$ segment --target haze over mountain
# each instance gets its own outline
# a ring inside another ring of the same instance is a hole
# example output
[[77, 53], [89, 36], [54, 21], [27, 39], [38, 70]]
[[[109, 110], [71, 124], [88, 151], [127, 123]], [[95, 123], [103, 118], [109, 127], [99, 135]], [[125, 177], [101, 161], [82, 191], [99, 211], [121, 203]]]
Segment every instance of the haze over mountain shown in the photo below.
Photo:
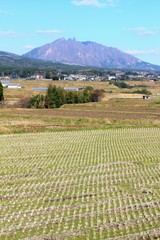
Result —
[[27, 53], [22, 56], [36, 59], [40, 59], [47, 60], [55, 62], [59, 62], [67, 64], [71, 64], [85, 66], [92, 66], [110, 68], [131, 69], [156, 70], [160, 70], [160, 66], [159, 66], [145, 62], [129, 54], [123, 52], [116, 48], [110, 47], [105, 46], [94, 42], [88, 41], [84, 42], [76, 41], [76, 38], [70, 39], [60, 38], [53, 42], [34, 49]]

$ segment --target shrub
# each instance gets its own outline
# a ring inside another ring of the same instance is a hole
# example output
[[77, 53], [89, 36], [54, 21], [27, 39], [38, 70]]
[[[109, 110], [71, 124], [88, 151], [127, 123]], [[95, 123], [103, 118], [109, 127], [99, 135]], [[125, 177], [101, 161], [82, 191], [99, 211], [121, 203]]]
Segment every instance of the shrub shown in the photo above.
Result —
[[143, 90], [136, 90], [132, 92], [135, 93], [148, 95], [151, 95], [152, 93], [146, 89], [141, 89]]
[[133, 87], [130, 86], [126, 83], [122, 81], [110, 81], [110, 84], [112, 84], [118, 87], [119, 88], [128, 88], [128, 89]]
[[156, 101], [155, 104], [160, 104], [160, 100], [158, 101]]
[[91, 102], [97, 102], [101, 101], [101, 100], [104, 95], [104, 91], [102, 90], [96, 89], [98, 90], [93, 91], [92, 95], [91, 96]]
[[28, 98], [24, 98], [20, 99], [20, 100], [16, 105], [17, 107], [26, 108], [30, 108], [30, 99]]
[[37, 94], [39, 95], [36, 95], [32, 97], [31, 98], [29, 102], [29, 107], [34, 108], [44, 108], [45, 106], [45, 96], [43, 95]]

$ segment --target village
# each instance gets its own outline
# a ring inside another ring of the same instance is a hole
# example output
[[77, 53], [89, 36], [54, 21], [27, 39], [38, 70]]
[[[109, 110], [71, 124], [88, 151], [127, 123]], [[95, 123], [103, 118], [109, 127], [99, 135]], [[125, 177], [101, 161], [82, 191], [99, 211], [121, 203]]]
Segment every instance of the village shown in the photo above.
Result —
[[104, 71], [99, 71], [91, 74], [88, 70], [86, 74], [84, 71], [82, 74], [79, 70], [77, 73], [71, 74], [64, 74], [60, 72], [54, 73], [55, 74], [51, 73], [50, 74], [46, 73], [36, 72], [32, 75], [22, 78], [21, 76], [13, 74], [9, 75], [5, 75], [1, 74], [0, 78], [0, 82], [1, 82], [3, 87], [6, 88], [10, 88], [12, 89], [17, 88], [21, 88], [22, 86], [14, 81], [20, 79], [25, 81], [26, 80], [34, 81], [37, 80], [42, 80], [49, 79], [52, 81], [95, 81], [99, 82], [112, 81], [147, 81], [156, 82], [160, 80], [160, 74], [159, 72], [151, 71], [130, 71], [112, 70], [106, 71], [108, 70], [102, 70]]

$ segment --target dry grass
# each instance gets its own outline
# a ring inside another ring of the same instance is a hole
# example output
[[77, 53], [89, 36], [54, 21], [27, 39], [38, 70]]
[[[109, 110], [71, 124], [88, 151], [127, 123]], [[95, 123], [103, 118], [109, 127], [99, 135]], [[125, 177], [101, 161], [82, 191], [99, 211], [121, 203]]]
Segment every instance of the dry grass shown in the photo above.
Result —
[[140, 94], [134, 94], [130, 93], [132, 94], [124, 93], [108, 93], [107, 95], [106, 93], [103, 99], [103, 101], [108, 101], [110, 99], [120, 98], [121, 99], [125, 98], [126, 100], [126, 98], [129, 99], [142, 99], [142, 96], [144, 95]]
[[[41, 80], [13, 80], [10, 82], [21, 84], [22, 88], [20, 89], [4, 89], [4, 94], [6, 101], [12, 102], [12, 103], [16, 102], [20, 99], [23, 98], [30, 97], [36, 94], [45, 94], [45, 91], [33, 91], [32, 88], [39, 87], [48, 87], [49, 84], [54, 84], [57, 86], [66, 87], [64, 88], [71, 87], [81, 87], [85, 88], [87, 86], [91, 86], [94, 88], [104, 89], [106, 91], [106, 95], [104, 99], [105, 100], [107, 100], [111, 98], [141, 98], [141, 95], [137, 94], [132, 94], [132, 91], [140, 88], [126, 89], [120, 89], [113, 85], [111, 85], [107, 82], [98, 82], [92, 81], [88, 82], [78, 81], [61, 81]], [[147, 90], [151, 91], [154, 95], [160, 94], [160, 82], [156, 83], [154, 82], [132, 81], [126, 83], [132, 86], [143, 85], [147, 86]], [[143, 88], [142, 86], [141, 89]]]
[[[155, 104], [155, 103], [159, 97], [160, 89], [160, 83], [148, 82], [129, 82], [130, 85], [147, 85], [147, 90], [154, 92], [150, 100], [143, 100], [141, 94], [125, 93], [126, 89], [120, 89], [113, 85], [111, 85], [107, 82], [93, 82], [71, 81], [61, 81], [41, 80], [30, 81], [22, 80], [15, 80], [11, 82], [21, 83], [22, 89], [4, 89], [4, 94], [5, 100], [8, 105], [0, 109], [0, 133], [43, 131], [47, 131], [79, 129], [103, 128], [137, 126], [160, 126], [160, 104]], [[33, 91], [32, 87], [46, 87], [51, 83], [63, 87], [82, 87], [91, 86], [94, 88], [100, 88], [106, 91], [105, 95], [101, 102], [97, 103], [92, 103], [72, 105], [65, 105], [58, 109], [51, 110], [43, 109], [24, 109], [16, 108], [15, 105], [20, 99], [30, 97], [36, 94], [45, 94], [45, 91]], [[127, 91], [132, 91], [132, 89], [127, 89]]]
[[155, 100], [129, 99], [122, 99], [110, 99], [109, 101], [105, 101], [96, 103], [92, 103], [71, 105], [65, 105], [58, 109], [36, 109], [10, 108], [1, 108], [0, 115], [0, 133], [19, 132], [48, 131], [80, 129], [109, 128], [115, 127], [146, 126], [160, 126], [160, 105], [155, 103]]

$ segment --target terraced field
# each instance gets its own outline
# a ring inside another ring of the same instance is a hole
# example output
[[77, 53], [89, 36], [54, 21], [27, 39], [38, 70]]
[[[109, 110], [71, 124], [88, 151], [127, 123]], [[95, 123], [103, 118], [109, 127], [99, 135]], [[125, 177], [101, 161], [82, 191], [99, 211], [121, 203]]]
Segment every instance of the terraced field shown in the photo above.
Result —
[[84, 240], [115, 239], [160, 239], [160, 128], [138, 128], [132, 129], [128, 129], [75, 131], [69, 132], [34, 133], [11, 135], [0, 135], [0, 142], [1, 149], [0, 154], [0, 202], [1, 200], [0, 211], [1, 218], [0, 227], [0, 240], [35, 239], [39, 240], [78, 239]]

